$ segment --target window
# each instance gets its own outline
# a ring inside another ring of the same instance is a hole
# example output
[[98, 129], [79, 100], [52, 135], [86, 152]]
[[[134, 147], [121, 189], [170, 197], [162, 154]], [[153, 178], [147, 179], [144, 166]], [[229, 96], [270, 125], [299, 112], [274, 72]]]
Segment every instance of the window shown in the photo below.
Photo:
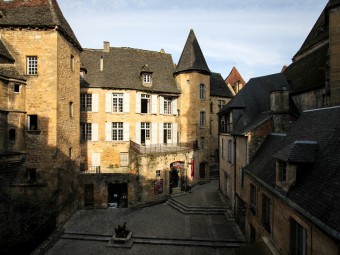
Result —
[[221, 151], [221, 155], [222, 159], [225, 159], [224, 152], [225, 154], [225, 150], [224, 146], [225, 148], [224, 140], [222, 137], [221, 144], [221, 148], [222, 146]]
[[200, 147], [201, 149], [205, 149], [205, 137], [200, 137]]
[[190, 80], [188, 78], [186, 81], [187, 84], [190, 84]]
[[14, 84], [14, 93], [20, 93], [20, 91], [21, 85], [19, 84]]
[[200, 112], [200, 127], [202, 128], [206, 126], [206, 113], [204, 112]]
[[250, 238], [249, 242], [251, 243], [255, 243], [256, 239], [256, 232], [254, 227], [252, 227], [254, 226], [250, 224], [250, 235], [249, 239]]
[[120, 165], [123, 167], [127, 167], [129, 164], [129, 154], [126, 152], [121, 152], [120, 155]]
[[92, 124], [90, 123], [81, 123], [81, 140], [84, 141], [88, 141], [92, 140]]
[[170, 98], [164, 98], [164, 114], [172, 114], [172, 99]]
[[31, 131], [38, 130], [38, 116], [36, 115], [28, 115], [28, 130]]
[[123, 94], [118, 94], [114, 93], [113, 95], [112, 93], [112, 112], [123, 112]]
[[9, 140], [11, 141], [15, 141], [16, 139], [16, 130], [14, 129], [10, 129], [9, 132]]
[[70, 60], [70, 67], [71, 71], [74, 71], [74, 57], [75, 56], [71, 55]]
[[232, 140], [228, 140], [228, 150], [227, 161], [231, 163], [233, 163], [233, 144]]
[[290, 238], [291, 254], [294, 255], [306, 255], [307, 253], [307, 233], [305, 228], [304, 228], [294, 220], [292, 218], [290, 222], [291, 232]]
[[205, 100], [206, 96], [205, 85], [204, 84], [200, 84], [200, 93], [199, 91], [200, 100]]
[[225, 104], [225, 100], [218, 100], [218, 109], [221, 110]]
[[267, 231], [269, 234], [271, 231], [270, 215], [271, 211], [270, 200], [267, 196], [263, 195], [262, 198], [262, 224], [263, 226]]
[[142, 122], [141, 125], [141, 143], [144, 144], [148, 140], [150, 140], [150, 123], [148, 123]]
[[80, 97], [81, 111], [85, 112], [92, 111], [92, 94], [81, 94]]
[[219, 131], [224, 132], [225, 132], [226, 129], [225, 124], [225, 118], [224, 115], [221, 119], [221, 125], [220, 129], [222, 129]]
[[71, 147], [69, 149], [69, 158], [72, 158], [72, 153], [73, 151]]
[[213, 111], [213, 102], [211, 102], [210, 105], [210, 112], [212, 115]]
[[280, 161], [278, 163], [279, 170], [279, 174], [280, 180], [281, 182], [285, 182], [287, 179], [286, 164], [286, 162]]
[[69, 112], [70, 118], [73, 118], [74, 113], [73, 110], [73, 102], [70, 101], [69, 104]]
[[163, 128], [164, 126], [164, 132], [163, 130], [164, 134], [163, 132], [164, 136], [164, 143], [167, 143], [167, 141], [172, 139], [172, 124], [170, 123], [164, 123]]
[[161, 176], [161, 170], [156, 170], [156, 178], [160, 178]]
[[256, 212], [256, 204], [257, 201], [256, 197], [257, 199], [256, 192], [256, 187], [254, 185], [250, 184], [250, 209], [251, 211], [255, 216]]
[[151, 75], [149, 74], [143, 74], [143, 83], [151, 83]]
[[37, 56], [28, 56], [27, 59], [27, 64], [26, 62], [27, 68], [27, 74], [30, 75], [36, 75], [38, 74], [37, 69], [38, 65], [37, 60]]
[[27, 174], [28, 182], [36, 182], [37, 177], [37, 173], [35, 168], [27, 168]]
[[230, 112], [227, 118], [226, 127], [226, 132], [232, 132], [233, 128], [232, 119], [232, 113]]
[[150, 95], [142, 94], [141, 97], [141, 113], [150, 113]]
[[123, 141], [123, 122], [113, 122], [112, 125], [112, 140], [115, 141]]

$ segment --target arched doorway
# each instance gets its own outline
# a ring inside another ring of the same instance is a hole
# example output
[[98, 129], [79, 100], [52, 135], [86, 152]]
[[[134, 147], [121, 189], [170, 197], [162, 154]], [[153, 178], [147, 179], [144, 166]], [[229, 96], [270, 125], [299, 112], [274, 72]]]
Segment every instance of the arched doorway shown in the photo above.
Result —
[[185, 176], [185, 172], [184, 161], [177, 161], [170, 164], [170, 193], [172, 193], [172, 189], [180, 187], [182, 191], [185, 187], [185, 181], [186, 183]]

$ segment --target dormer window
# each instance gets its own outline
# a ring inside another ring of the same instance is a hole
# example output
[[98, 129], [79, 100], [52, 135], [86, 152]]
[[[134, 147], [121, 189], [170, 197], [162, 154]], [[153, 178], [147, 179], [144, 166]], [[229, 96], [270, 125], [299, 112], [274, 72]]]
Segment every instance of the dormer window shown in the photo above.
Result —
[[287, 166], [286, 162], [280, 161], [278, 161], [278, 169], [280, 182], [286, 182], [287, 178], [287, 171], [286, 166]]
[[143, 74], [143, 83], [148, 84], [152, 83], [151, 82], [151, 74]]

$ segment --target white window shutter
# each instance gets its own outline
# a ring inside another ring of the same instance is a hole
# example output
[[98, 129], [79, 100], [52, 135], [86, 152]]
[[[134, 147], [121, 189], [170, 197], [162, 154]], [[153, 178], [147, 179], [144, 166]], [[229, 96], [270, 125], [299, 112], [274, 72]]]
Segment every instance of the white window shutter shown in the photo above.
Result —
[[141, 113], [141, 95], [142, 94], [138, 93], [136, 95], [136, 113]]
[[112, 112], [112, 93], [106, 93], [105, 108], [105, 112]]
[[176, 98], [172, 100], [172, 113], [173, 115], [177, 115], [177, 105], [178, 99]]
[[173, 144], [177, 144], [178, 142], [178, 123], [172, 123], [172, 133], [173, 137], [172, 141], [173, 139]]
[[152, 101], [151, 112], [153, 114], [157, 114], [157, 95], [151, 95], [151, 103]]
[[157, 129], [158, 131], [157, 127], [157, 123], [153, 123], [155, 122], [151, 123], [151, 144], [157, 144]]
[[92, 141], [98, 141], [98, 124], [96, 123], [92, 123], [91, 126], [92, 137], [91, 138]]
[[141, 124], [140, 122], [136, 122], [135, 125], [135, 130], [136, 128], [135, 133], [135, 141], [137, 144], [141, 144]]
[[92, 94], [92, 112], [98, 112], [99, 99], [98, 94]]
[[164, 97], [160, 96], [160, 114], [164, 114]]
[[123, 98], [123, 112], [125, 113], [129, 113], [130, 111], [130, 94], [128, 93], [124, 93]]
[[106, 139], [104, 140], [108, 141], [112, 141], [112, 123], [110, 122], [106, 122], [105, 125], [105, 135]]
[[159, 123], [159, 144], [163, 144], [164, 142], [163, 138], [164, 134], [164, 123]]
[[129, 141], [130, 139], [130, 123], [128, 122], [124, 122], [123, 125], [123, 141]]

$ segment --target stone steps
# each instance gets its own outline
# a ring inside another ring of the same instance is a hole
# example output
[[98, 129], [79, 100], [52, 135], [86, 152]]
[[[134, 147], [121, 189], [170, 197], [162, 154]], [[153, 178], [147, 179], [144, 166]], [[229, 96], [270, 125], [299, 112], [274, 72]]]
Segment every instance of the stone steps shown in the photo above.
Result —
[[[227, 247], [236, 248], [244, 244], [244, 241], [237, 240], [232, 239], [228, 240], [211, 240], [195, 238], [168, 238], [140, 236], [136, 236], [132, 235], [132, 242], [135, 244], [143, 244], [166, 245], [183, 246], [202, 247], [223, 248]], [[74, 240], [93, 241], [106, 242], [110, 242], [112, 238], [112, 235], [104, 235], [81, 233], [67, 232], [60, 238], [65, 239]]]
[[222, 215], [228, 212], [228, 208], [227, 207], [217, 206], [214, 207], [212, 206], [207, 207], [203, 206], [187, 206], [184, 204], [172, 198], [169, 198], [167, 202], [168, 205], [181, 212], [185, 214], [191, 214], [210, 215]]

